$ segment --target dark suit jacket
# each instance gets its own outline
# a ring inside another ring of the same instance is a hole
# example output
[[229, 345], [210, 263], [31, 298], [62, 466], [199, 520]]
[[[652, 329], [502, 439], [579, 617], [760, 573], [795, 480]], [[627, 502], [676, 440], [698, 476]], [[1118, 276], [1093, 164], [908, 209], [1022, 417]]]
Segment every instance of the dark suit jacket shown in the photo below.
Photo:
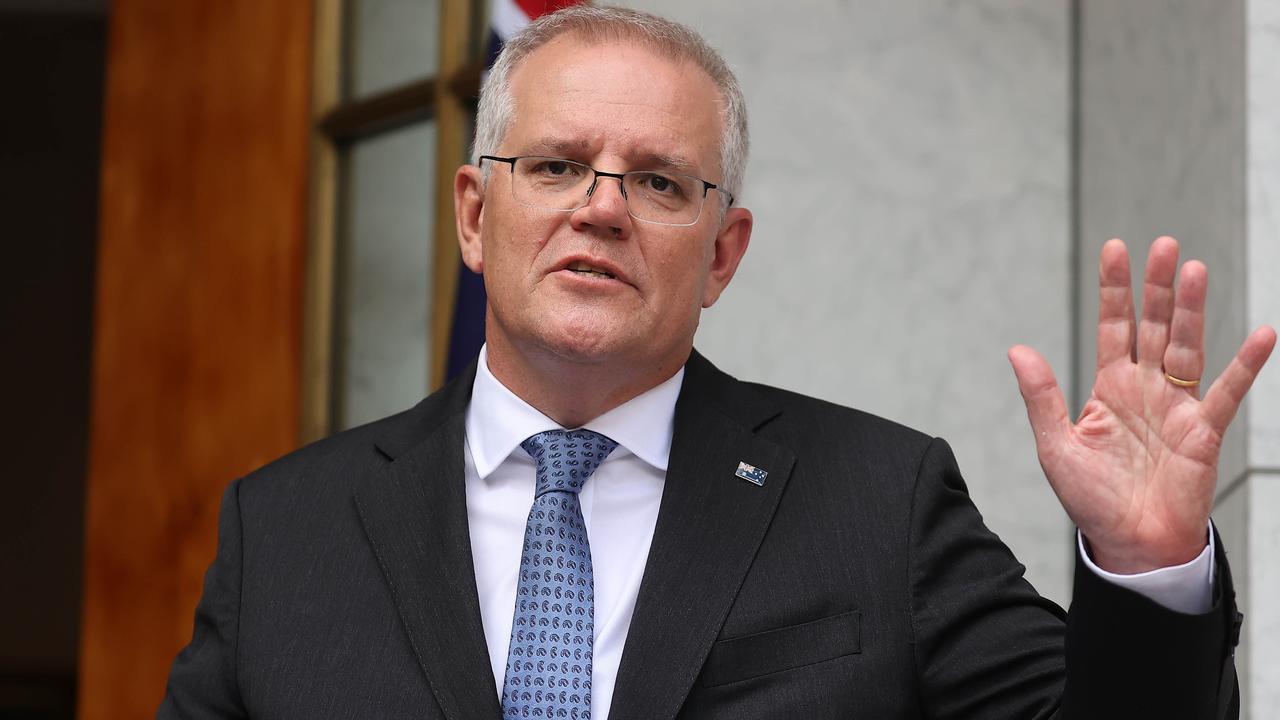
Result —
[[[1232, 655], [1239, 622], [1225, 557], [1219, 552], [1213, 610], [1199, 617], [1177, 614], [1078, 569], [1070, 617], [1022, 580], [1023, 568], [981, 521], [945, 443], [881, 419], [781, 390], [738, 382], [693, 353], [678, 401], [671, 458], [657, 525], [617, 680], [611, 719], [749, 718], [1206, 718], [1232, 714], [1235, 683]], [[464, 418], [474, 370], [405, 413], [326, 439], [278, 460], [230, 486], [223, 501], [217, 557], [208, 573], [191, 643], [173, 666], [160, 718], [500, 718], [500, 707], [481, 627], [468, 531], [463, 476]], [[740, 460], [768, 471], [762, 487], [734, 477]]]

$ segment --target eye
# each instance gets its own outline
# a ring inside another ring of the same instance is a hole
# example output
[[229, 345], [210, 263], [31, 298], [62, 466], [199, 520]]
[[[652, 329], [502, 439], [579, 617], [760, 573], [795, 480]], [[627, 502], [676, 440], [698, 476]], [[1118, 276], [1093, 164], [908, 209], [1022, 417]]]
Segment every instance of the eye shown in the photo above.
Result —
[[581, 173], [579, 169], [573, 162], [552, 158], [543, 158], [539, 159], [529, 158], [529, 172], [533, 175], [550, 178], [557, 178], [572, 177]]
[[641, 184], [647, 189], [663, 195], [682, 194], [681, 189], [677, 183], [671, 178], [655, 173], [651, 173], [643, 176]]

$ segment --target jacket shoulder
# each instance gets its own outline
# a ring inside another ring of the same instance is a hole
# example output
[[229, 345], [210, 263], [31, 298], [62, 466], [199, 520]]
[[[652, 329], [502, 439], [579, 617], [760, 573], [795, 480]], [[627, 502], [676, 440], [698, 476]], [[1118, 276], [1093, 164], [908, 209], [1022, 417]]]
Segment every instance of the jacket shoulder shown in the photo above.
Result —
[[247, 483], [259, 483], [269, 479], [307, 474], [320, 469], [355, 464], [368, 464], [369, 460], [380, 456], [377, 447], [377, 440], [406, 421], [413, 408], [368, 423], [335, 433], [296, 449], [250, 472], [243, 480]]
[[351, 483], [372, 468], [390, 461], [424, 439], [447, 421], [464, 412], [469, 400], [475, 370], [474, 363], [462, 375], [407, 410], [342, 431], [311, 443], [265, 465], [245, 476], [241, 492], [265, 485], [281, 485], [304, 480], [309, 484], [319, 481]]
[[900, 423], [865, 411], [796, 392], [754, 382], [742, 382], [745, 388], [778, 407], [780, 411], [770, 423], [792, 428], [802, 433], [819, 436], [826, 441], [835, 441], [863, 446], [905, 450], [916, 447], [920, 453], [935, 440], [933, 436]]

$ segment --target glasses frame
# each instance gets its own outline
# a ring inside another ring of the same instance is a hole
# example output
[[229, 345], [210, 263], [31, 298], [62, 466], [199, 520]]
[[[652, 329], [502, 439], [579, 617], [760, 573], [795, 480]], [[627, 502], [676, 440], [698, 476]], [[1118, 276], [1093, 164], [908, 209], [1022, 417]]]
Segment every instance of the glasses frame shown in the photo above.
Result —
[[[558, 212], [573, 212], [588, 205], [597, 185], [600, 177], [614, 178], [620, 182], [620, 190], [625, 201], [629, 216], [638, 221], [653, 224], [672, 227], [687, 227], [697, 224], [701, 217], [708, 191], [715, 190], [727, 197], [730, 205], [734, 202], [733, 195], [716, 184], [685, 173], [668, 173], [682, 175], [702, 183], [703, 187], [702, 201], [698, 213], [692, 221], [687, 223], [670, 223], [638, 217], [633, 213], [626, 191], [625, 179], [627, 175], [659, 172], [654, 170], [636, 170], [623, 173], [616, 173], [599, 170], [585, 163], [560, 157], [537, 155], [525, 155], [505, 157], [485, 154], [479, 156], [477, 165], [487, 160], [509, 164], [514, 179], [514, 166], [517, 161], [529, 158], [536, 158], [571, 163], [591, 170], [593, 177], [581, 204], [573, 208], [553, 208], [540, 205], [531, 205], [517, 200], [521, 205]], [[512, 190], [514, 200], [514, 184]]]

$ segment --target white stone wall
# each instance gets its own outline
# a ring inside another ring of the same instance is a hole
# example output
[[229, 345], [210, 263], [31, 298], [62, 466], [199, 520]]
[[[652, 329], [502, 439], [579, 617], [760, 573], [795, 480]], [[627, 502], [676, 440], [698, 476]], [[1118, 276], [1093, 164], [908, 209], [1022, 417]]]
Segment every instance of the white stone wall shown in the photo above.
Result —
[[[1248, 591], [1250, 602], [1245, 636], [1249, 664], [1247, 704], [1254, 720], [1280, 717], [1280, 358], [1273, 357], [1271, 365], [1257, 380], [1243, 418], [1247, 439], [1248, 528], [1249, 534]], [[1264, 323], [1280, 327], [1280, 3], [1270, 0], [1249, 0], [1245, 15], [1246, 59], [1247, 234], [1246, 239], [1246, 327], [1250, 329]]]
[[[1231, 359], [1247, 332], [1261, 324], [1280, 325], [1280, 50], [1280, 4], [1272, 0], [1221, 0], [1211, 3], [1193, 2], [1081, 0], [1080, 197], [1081, 289], [1087, 282], [1085, 257], [1110, 235], [1145, 241], [1164, 232], [1182, 240], [1185, 258], [1204, 259], [1210, 271], [1206, 381], [1214, 379]], [[1240, 608], [1247, 615], [1237, 660], [1242, 690], [1242, 718], [1280, 718], [1280, 525], [1280, 368], [1274, 360], [1259, 379], [1225, 440], [1214, 516], [1229, 552]], [[1080, 364], [1093, 355], [1093, 339], [1082, 331], [1096, 312], [1096, 301], [1082, 292]], [[1136, 262], [1133, 276], [1140, 278], [1141, 262]]]
[[798, 0], [786, 3], [727, 0], [632, 0], [624, 4], [685, 22], [704, 34], [729, 59], [745, 88], [754, 145], [742, 203], [756, 213], [754, 239], [737, 277], [720, 303], [705, 314], [696, 345], [716, 363], [741, 378], [766, 382], [874, 412], [947, 439], [955, 450], [973, 496], [990, 524], [1028, 567], [1028, 576], [1041, 592], [1063, 603], [1068, 602], [1071, 554], [1069, 524], [1040, 472], [1023, 407], [1004, 353], [1013, 343], [1029, 343], [1046, 354], [1064, 385], [1070, 381], [1072, 276], [1070, 225], [1068, 6], [1064, 3]]
[[[1263, 324], [1280, 325], [1280, 2], [1252, 0], [1247, 8], [1247, 47], [1246, 66], [1247, 88], [1247, 180], [1248, 184], [1247, 219], [1247, 329]], [[1260, 377], [1253, 393], [1259, 399], [1248, 407], [1248, 459], [1251, 468], [1280, 472], [1280, 367], [1272, 367]], [[1280, 599], [1280, 586], [1276, 595]]]

